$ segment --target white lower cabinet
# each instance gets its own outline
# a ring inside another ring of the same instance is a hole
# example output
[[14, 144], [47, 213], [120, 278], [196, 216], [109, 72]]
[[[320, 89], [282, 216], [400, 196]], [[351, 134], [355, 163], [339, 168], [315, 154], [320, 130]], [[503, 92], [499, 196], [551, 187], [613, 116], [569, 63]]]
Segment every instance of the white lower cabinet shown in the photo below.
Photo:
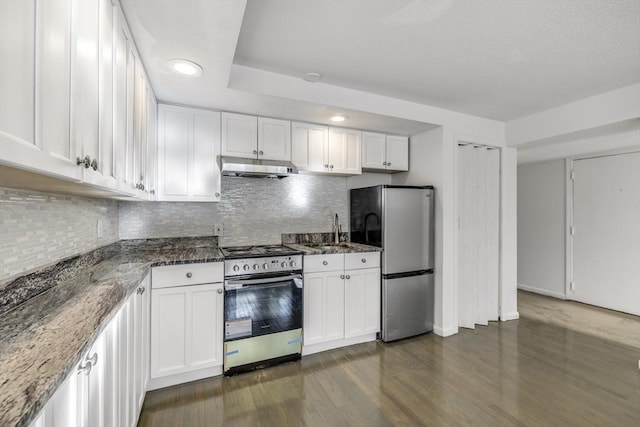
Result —
[[150, 390], [221, 374], [223, 359], [223, 302], [224, 298], [223, 279], [223, 263], [173, 265], [153, 268], [151, 332], [151, 381], [149, 385]]
[[363, 253], [334, 254], [326, 255], [309, 255], [304, 257], [304, 294], [303, 355], [309, 354], [363, 342], [375, 340], [380, 328], [380, 252], [375, 252]]
[[65, 380], [32, 423], [31, 427], [83, 427], [136, 426], [149, 376], [149, 339], [148, 335], [149, 319], [149, 277], [148, 275], [108, 324], [79, 362], [71, 371]]

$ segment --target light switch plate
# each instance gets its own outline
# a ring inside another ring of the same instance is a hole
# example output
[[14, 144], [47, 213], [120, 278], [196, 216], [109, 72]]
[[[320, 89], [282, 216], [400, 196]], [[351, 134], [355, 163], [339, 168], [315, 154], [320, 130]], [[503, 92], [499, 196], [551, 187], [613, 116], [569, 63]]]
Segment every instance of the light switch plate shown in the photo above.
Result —
[[216, 223], [213, 227], [213, 235], [216, 236], [222, 236], [223, 234], [223, 224], [221, 223], [217, 224]]
[[103, 220], [101, 219], [97, 219], [96, 224], [96, 233], [97, 239], [98, 239], [102, 238], [104, 233], [103, 226]]

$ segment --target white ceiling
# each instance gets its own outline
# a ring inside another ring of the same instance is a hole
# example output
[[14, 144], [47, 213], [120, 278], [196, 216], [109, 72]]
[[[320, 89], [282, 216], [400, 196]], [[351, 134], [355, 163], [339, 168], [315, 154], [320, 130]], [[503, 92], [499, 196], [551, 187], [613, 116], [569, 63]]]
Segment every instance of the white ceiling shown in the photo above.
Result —
[[[550, 0], [528, 1], [496, 0], [250, 0], [246, 2], [239, 0], [121, 0], [158, 99], [168, 102], [324, 123], [332, 107], [232, 90], [227, 87], [232, 65], [236, 64], [302, 78], [306, 72], [319, 72], [324, 83], [365, 91], [483, 117], [505, 121], [621, 87], [640, 82], [640, 0]], [[412, 134], [432, 126], [424, 123], [351, 111], [348, 126], [398, 133]], [[204, 75], [197, 79], [174, 76], [167, 70], [166, 61], [177, 57], [191, 59], [205, 67]]]

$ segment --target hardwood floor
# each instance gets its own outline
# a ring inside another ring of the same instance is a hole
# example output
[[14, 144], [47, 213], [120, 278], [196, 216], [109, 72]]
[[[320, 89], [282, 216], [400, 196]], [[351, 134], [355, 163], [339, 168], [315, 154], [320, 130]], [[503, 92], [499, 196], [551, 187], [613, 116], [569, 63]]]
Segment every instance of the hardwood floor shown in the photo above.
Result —
[[[640, 318], [583, 305], [519, 292], [521, 319], [514, 321], [493, 323], [473, 330], [462, 329], [458, 335], [444, 339], [432, 334], [388, 344], [378, 342], [307, 356], [303, 360], [228, 378], [214, 378], [147, 393], [139, 426], [314, 426], [465, 425], [490, 426], [640, 426], [640, 332]], [[623, 332], [616, 331], [613, 341], [603, 334], [611, 325], [623, 325]], [[552, 315], [558, 309], [560, 316]]]

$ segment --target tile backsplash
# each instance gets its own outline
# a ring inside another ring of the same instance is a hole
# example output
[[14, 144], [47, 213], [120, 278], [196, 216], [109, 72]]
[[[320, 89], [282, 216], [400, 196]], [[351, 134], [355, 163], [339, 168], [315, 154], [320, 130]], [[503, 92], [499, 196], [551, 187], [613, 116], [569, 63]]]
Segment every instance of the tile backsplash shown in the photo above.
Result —
[[[0, 287], [4, 280], [54, 263], [62, 259], [85, 252], [118, 240], [118, 202], [114, 201], [10, 189], [0, 187]], [[97, 234], [97, 220], [101, 220], [101, 238]]]
[[297, 175], [278, 180], [222, 177], [222, 201], [217, 203], [151, 202], [120, 202], [120, 239], [212, 235], [214, 224], [223, 224], [223, 235], [219, 240], [220, 246], [233, 245], [280, 243], [282, 233], [325, 232], [331, 231], [333, 216], [337, 212], [344, 231], [348, 231], [348, 202], [347, 179], [342, 177]]
[[[344, 232], [348, 232], [348, 192], [347, 179], [343, 177], [297, 175], [278, 180], [222, 177], [222, 201], [218, 203], [153, 202], [118, 201], [0, 188], [0, 287], [10, 279], [121, 239], [203, 236], [212, 236], [214, 224], [223, 224], [223, 235], [218, 239], [221, 246], [234, 245], [280, 243], [282, 233], [331, 232], [333, 217], [337, 212]], [[97, 234], [97, 220], [101, 220], [101, 238]]]

